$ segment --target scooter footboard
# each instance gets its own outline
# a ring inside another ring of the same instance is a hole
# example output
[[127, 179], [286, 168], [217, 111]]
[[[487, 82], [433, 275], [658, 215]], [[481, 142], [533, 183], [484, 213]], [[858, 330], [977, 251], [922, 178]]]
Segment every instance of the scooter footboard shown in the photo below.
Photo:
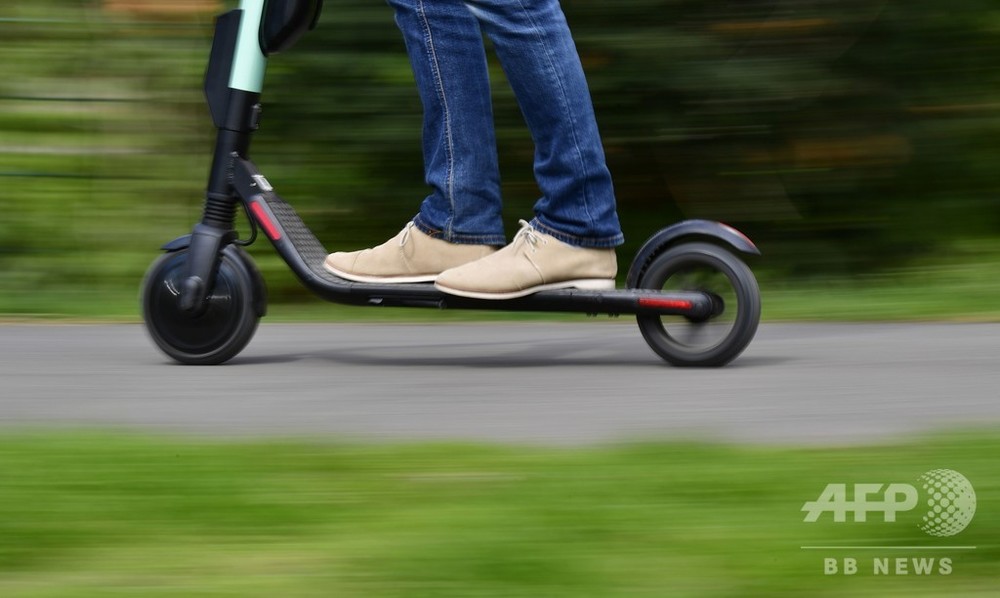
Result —
[[355, 290], [356, 283], [342, 279], [325, 270], [323, 263], [329, 252], [305, 224], [294, 208], [279, 196], [264, 176], [250, 160], [236, 157], [233, 172], [233, 182], [236, 192], [247, 207], [248, 212], [284, 260], [307, 287], [328, 299], [343, 302], [361, 304], [369, 303], [362, 293]]
[[275, 193], [273, 188], [251, 161], [240, 158], [235, 161], [233, 181], [237, 193], [248, 207], [248, 211], [285, 261], [308, 288], [330, 301], [360, 305], [518, 311], [571, 312], [594, 314], [643, 314], [680, 315], [695, 319], [711, 317], [719, 309], [712, 294], [697, 291], [664, 293], [641, 289], [623, 289], [604, 291], [566, 289], [540, 292], [521, 298], [506, 300], [476, 299], [452, 296], [439, 291], [430, 283], [404, 284], [376, 284], [347, 281], [325, 270], [323, 264], [328, 252], [291, 206]]

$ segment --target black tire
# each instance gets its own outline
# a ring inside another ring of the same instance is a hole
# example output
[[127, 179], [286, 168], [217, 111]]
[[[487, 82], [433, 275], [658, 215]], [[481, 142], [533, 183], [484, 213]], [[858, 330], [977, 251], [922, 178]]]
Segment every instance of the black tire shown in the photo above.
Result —
[[229, 246], [223, 251], [215, 282], [208, 296], [207, 305], [195, 314], [179, 308], [179, 290], [187, 271], [188, 248], [164, 254], [150, 266], [143, 283], [141, 297], [143, 317], [149, 334], [156, 345], [167, 355], [180, 363], [195, 365], [214, 365], [227, 361], [244, 349], [254, 335], [263, 311], [263, 281], [249, 257], [239, 248]]
[[754, 336], [759, 323], [761, 306], [758, 284], [749, 267], [734, 254], [719, 246], [708, 243], [692, 242], [668, 248], [652, 260], [639, 277], [636, 286], [640, 288], [670, 291], [695, 290], [710, 292], [721, 302], [719, 312], [707, 319], [697, 321], [681, 316], [637, 315], [637, 321], [642, 335], [651, 349], [668, 362], [676, 366], [692, 366], [715, 367], [725, 365], [737, 357], [748, 345]]

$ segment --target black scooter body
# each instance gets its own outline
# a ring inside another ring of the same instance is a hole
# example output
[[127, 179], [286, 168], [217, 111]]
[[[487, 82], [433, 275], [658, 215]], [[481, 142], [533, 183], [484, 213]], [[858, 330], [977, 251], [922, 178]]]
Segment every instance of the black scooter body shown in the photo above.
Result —
[[[748, 237], [725, 224], [704, 220], [688, 220], [663, 228], [642, 246], [629, 268], [625, 289], [598, 291], [571, 289], [540, 292], [512, 300], [473, 299], [444, 294], [429, 283], [407, 284], [357, 283], [340, 278], [323, 269], [327, 250], [248, 158], [251, 137], [260, 121], [260, 94], [227, 87], [242, 10], [233, 10], [219, 17], [204, 88], [217, 134], [203, 217], [191, 233], [162, 246], [168, 255], [153, 263], [143, 286], [143, 316], [157, 346], [182, 363], [222, 363], [237, 354], [247, 344], [267, 306], [263, 280], [247, 254], [236, 247], [235, 218], [242, 204], [255, 229], [261, 229], [287, 264], [307, 288], [326, 300], [361, 306], [379, 306], [636, 315], [644, 338], [657, 353], [674, 365], [723, 365], [740, 353], [752, 339], [760, 316], [759, 292], [752, 274], [737, 254], [760, 255]], [[260, 46], [264, 54], [285, 49], [316, 23], [322, 0], [266, 0], [265, 15], [281, 20], [277, 23], [260, 22]], [[666, 327], [667, 317], [701, 328], [725, 314], [735, 319], [726, 335], [704, 347], [688, 344]], [[721, 272], [734, 306], [716, 290], [696, 285], [664, 290], [670, 280], [692, 268]], [[220, 282], [220, 266], [224, 263], [228, 266]]]
[[[471, 309], [509, 311], [574, 312], [617, 316], [622, 314], [677, 315], [698, 319], [711, 317], [717, 308], [710, 293], [695, 291], [668, 294], [636, 289], [642, 273], [642, 266], [681, 240], [701, 239], [723, 245], [746, 254], [759, 255], [759, 251], [748, 238], [727, 225], [707, 220], [687, 220], [672, 225], [658, 232], [643, 245], [632, 264], [627, 279], [629, 288], [605, 291], [590, 291], [575, 289], [544, 291], [516, 299], [498, 301], [452, 296], [437, 290], [432, 283], [400, 284], [379, 284], [354, 282], [337, 277], [322, 267], [328, 252], [290, 205], [278, 196], [250, 160], [236, 158], [233, 176], [236, 190], [256, 226], [260, 227], [283, 259], [306, 287], [324, 299], [335, 302], [363, 306], [404, 307], [430, 307], [442, 309]], [[193, 235], [186, 235], [163, 245], [163, 251], [189, 249]]]

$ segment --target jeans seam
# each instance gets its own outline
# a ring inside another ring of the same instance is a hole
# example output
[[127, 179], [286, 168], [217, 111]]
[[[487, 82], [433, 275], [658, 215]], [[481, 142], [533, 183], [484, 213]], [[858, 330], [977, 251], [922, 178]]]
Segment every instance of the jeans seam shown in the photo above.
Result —
[[424, 32], [428, 58], [444, 116], [444, 130], [446, 139], [447, 163], [446, 187], [445, 192], [450, 208], [450, 213], [446, 224], [447, 230], [446, 235], [450, 236], [455, 212], [454, 183], [454, 145], [450, 110], [439, 63], [435, 49], [433, 35], [427, 18], [423, 0], [419, 0], [417, 9]]
[[550, 73], [558, 84], [561, 104], [561, 108], [567, 116], [570, 123], [570, 132], [576, 157], [583, 173], [582, 184], [583, 207], [588, 219], [588, 224], [591, 228], [595, 228], [596, 224], [590, 209], [589, 187], [590, 173], [584, 158], [577, 133], [577, 121], [575, 116], [569, 108], [568, 96], [564, 82], [555, 66], [555, 61], [553, 57], [553, 51], [545, 41], [540, 28], [522, 0], [518, 0], [518, 4], [529, 22], [541, 46], [545, 48], [545, 57]]

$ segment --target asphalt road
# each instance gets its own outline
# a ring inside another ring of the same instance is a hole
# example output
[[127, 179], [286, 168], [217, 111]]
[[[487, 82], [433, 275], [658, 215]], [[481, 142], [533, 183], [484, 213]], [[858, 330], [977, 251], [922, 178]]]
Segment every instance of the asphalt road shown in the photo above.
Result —
[[458, 439], [569, 444], [635, 439], [714, 438], [768, 442], [839, 444], [874, 441], [941, 428], [996, 425], [1000, 419], [1000, 324], [764, 324], [745, 354], [723, 369], [678, 369], [665, 365], [644, 344], [633, 321], [624, 318], [619, 322], [392, 325], [356, 324], [262, 325], [248, 349], [225, 366], [197, 367], [175, 365], [156, 350], [139, 325], [0, 325], [0, 422], [8, 428], [34, 424], [133, 428], [223, 436], [304, 434], [349, 439]]

